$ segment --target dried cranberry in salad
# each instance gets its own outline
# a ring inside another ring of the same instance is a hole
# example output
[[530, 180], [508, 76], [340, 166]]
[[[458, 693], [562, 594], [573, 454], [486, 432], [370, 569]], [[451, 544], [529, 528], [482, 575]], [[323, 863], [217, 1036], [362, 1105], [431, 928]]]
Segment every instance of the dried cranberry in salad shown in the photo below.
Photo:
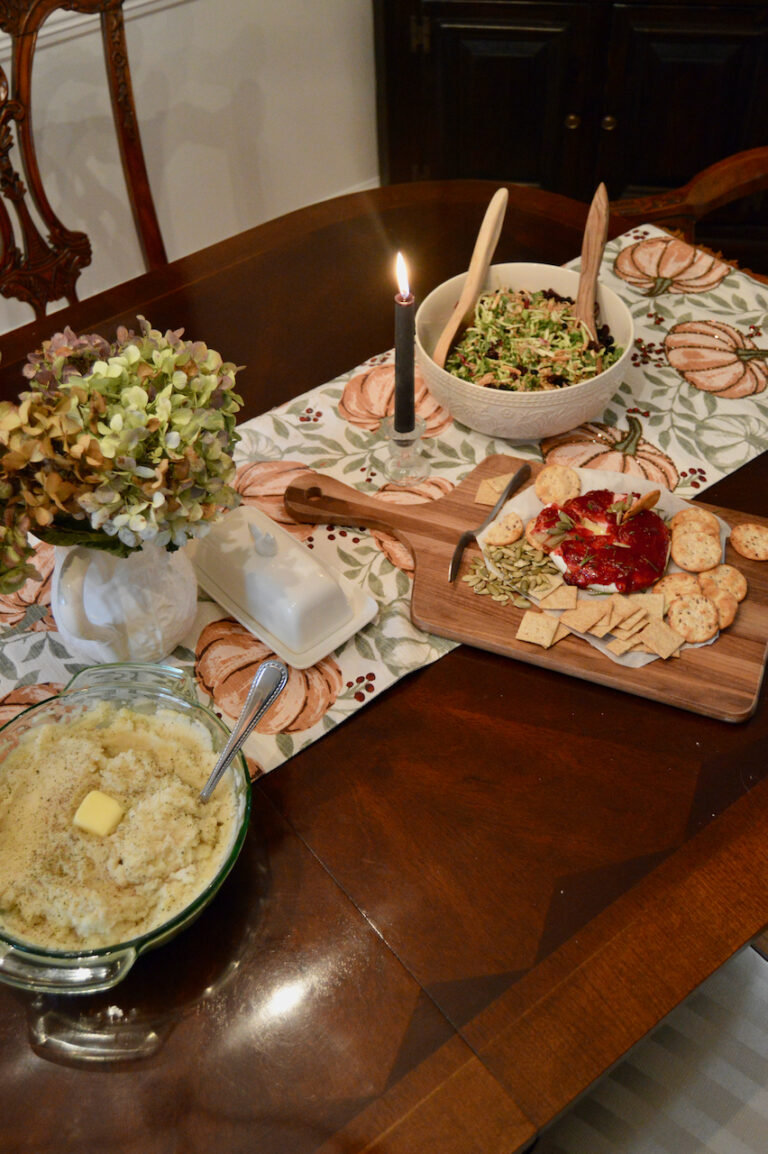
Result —
[[498, 289], [481, 294], [476, 305], [474, 322], [448, 356], [445, 368], [453, 375], [481, 386], [510, 391], [538, 391], [562, 388], [594, 377], [616, 362], [622, 354], [606, 326], [599, 328], [597, 342], [593, 341], [585, 327], [573, 314], [573, 301], [550, 289], [528, 292], [522, 290]]

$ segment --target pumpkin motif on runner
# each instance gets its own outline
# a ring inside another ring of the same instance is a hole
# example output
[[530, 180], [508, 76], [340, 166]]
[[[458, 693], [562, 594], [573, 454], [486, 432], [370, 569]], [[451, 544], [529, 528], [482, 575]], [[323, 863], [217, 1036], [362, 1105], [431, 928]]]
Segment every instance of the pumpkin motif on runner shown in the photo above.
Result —
[[[376, 499], [396, 504], [412, 504], [428, 502], [444, 496], [454, 488], [453, 484], [445, 478], [434, 477], [408, 486], [385, 484], [375, 493]], [[413, 557], [409, 548], [393, 535], [380, 530], [371, 530], [371, 534], [375, 542], [391, 563], [409, 576], [413, 575], [415, 566]]]
[[674, 237], [649, 237], [623, 248], [614, 259], [614, 273], [646, 296], [656, 296], [663, 293], [682, 294], [702, 293], [715, 289], [731, 271], [731, 267], [713, 255]]
[[[257, 668], [262, 662], [276, 655], [236, 620], [225, 618], [212, 622], [203, 629], [197, 643], [195, 669], [196, 678], [202, 689], [212, 697], [216, 707], [230, 718], [238, 718]], [[315, 725], [333, 705], [342, 687], [342, 673], [333, 657], [326, 657], [310, 668], [299, 670], [290, 667], [287, 685], [278, 699], [257, 725], [257, 731], [266, 734], [291, 733], [308, 729]]]
[[61, 693], [64, 688], [62, 684], [49, 682], [16, 687], [0, 698], [0, 725], [4, 725], [26, 709]]
[[0, 627], [9, 627], [17, 625], [24, 621], [31, 608], [38, 607], [39, 618], [28, 625], [29, 631], [52, 631], [57, 628], [50, 609], [51, 593], [51, 581], [54, 565], [54, 546], [42, 542], [37, 545], [31, 562], [40, 574], [41, 580], [30, 578], [18, 589], [11, 594], [0, 595]]
[[[394, 413], [394, 402], [395, 368], [392, 362], [365, 368], [346, 383], [339, 404], [339, 415], [355, 426], [374, 431], [378, 429], [382, 419]], [[415, 416], [425, 421], [424, 437], [435, 437], [453, 424], [451, 415], [437, 403], [428, 390], [420, 371], [415, 369]]]
[[671, 458], [656, 446], [642, 437], [642, 424], [636, 416], [627, 414], [627, 430], [597, 422], [587, 423], [567, 432], [541, 440], [541, 450], [546, 463], [604, 470], [640, 477], [671, 490], [675, 489], [679, 482], [679, 473]]
[[243, 504], [257, 507], [302, 542], [311, 536], [315, 528], [313, 524], [298, 523], [289, 514], [284, 503], [284, 497], [287, 487], [300, 477], [315, 471], [300, 461], [281, 460], [246, 463], [238, 468], [233, 486], [240, 495]]
[[685, 321], [671, 328], [665, 339], [664, 348], [669, 363], [694, 388], [725, 398], [741, 398], [764, 392], [768, 383], [768, 370], [765, 365], [768, 349], [759, 349], [752, 339], [725, 322], [713, 320]]

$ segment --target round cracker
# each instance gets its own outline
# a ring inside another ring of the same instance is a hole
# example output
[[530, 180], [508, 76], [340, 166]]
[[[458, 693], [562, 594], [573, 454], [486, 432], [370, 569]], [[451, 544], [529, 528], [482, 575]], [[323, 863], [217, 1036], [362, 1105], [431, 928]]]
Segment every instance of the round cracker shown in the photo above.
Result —
[[670, 521], [670, 527], [673, 531], [684, 527], [712, 533], [719, 536], [720, 526], [716, 516], [709, 511], [690, 506], [674, 514]]
[[719, 623], [717, 608], [713, 602], [702, 594], [687, 593], [677, 598], [671, 603], [668, 612], [668, 624], [688, 643], [699, 643], [709, 641], [717, 634]]
[[714, 604], [717, 611], [719, 628], [724, 629], [731, 625], [736, 615], [738, 608], [738, 601], [731, 593], [722, 588], [715, 588], [712, 592], [706, 593], [707, 598]]
[[553, 503], [560, 505], [581, 494], [581, 484], [579, 476], [572, 467], [555, 464], [546, 466], [541, 470], [536, 478], [534, 486], [535, 492], [540, 501], [545, 505]]
[[734, 549], [740, 554], [748, 559], [760, 561], [768, 560], [768, 526], [757, 523], [745, 522], [731, 529], [730, 541]]
[[702, 589], [697, 574], [689, 572], [674, 572], [666, 575], [653, 586], [652, 593], [663, 594], [665, 601], [665, 612], [673, 600], [685, 593], [701, 593]]
[[520, 516], [514, 510], [509, 510], [498, 518], [487, 530], [485, 536], [485, 542], [490, 545], [497, 546], [502, 546], [511, 544], [518, 540], [523, 534], [523, 522]]
[[746, 597], [748, 590], [748, 582], [743, 573], [737, 567], [724, 563], [711, 569], [700, 572], [698, 578], [703, 592], [710, 597], [713, 590], [717, 588], [727, 591], [739, 602]]
[[696, 573], [713, 568], [722, 560], [722, 550], [719, 535], [715, 536], [710, 532], [692, 528], [683, 528], [672, 531], [671, 540], [671, 555], [674, 562], [683, 570]]
[[525, 527], [525, 536], [526, 540], [531, 547], [541, 552], [548, 552], [551, 539], [549, 533], [545, 532], [535, 533], [535, 526], [537, 518], [533, 517], [527, 523]]

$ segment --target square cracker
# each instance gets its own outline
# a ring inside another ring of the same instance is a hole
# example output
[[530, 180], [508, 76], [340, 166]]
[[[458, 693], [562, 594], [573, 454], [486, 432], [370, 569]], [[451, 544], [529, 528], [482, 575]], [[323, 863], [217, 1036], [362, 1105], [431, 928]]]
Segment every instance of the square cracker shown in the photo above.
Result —
[[569, 586], [562, 582], [539, 600], [540, 607], [544, 609], [561, 609], [568, 610], [577, 608], [578, 598], [578, 589], [574, 586]]
[[592, 625], [588, 631], [591, 635], [597, 638], [602, 638], [612, 631], [612, 619], [613, 615], [611, 606], [609, 605], [602, 616]]
[[644, 608], [635, 609], [635, 610], [616, 624], [614, 632], [631, 630], [639, 623], [646, 621], [648, 616]]
[[619, 639], [626, 639], [635, 636], [647, 626], [649, 621], [647, 615], [643, 613], [628, 624], [622, 624], [614, 627], [612, 631], [614, 636]]
[[589, 600], [581, 600], [575, 609], [564, 611], [560, 619], [566, 625], [577, 632], [584, 633], [588, 632], [605, 613], [605, 605], [601, 602]]
[[647, 646], [650, 651], [665, 659], [675, 654], [683, 642], [683, 638], [665, 622], [653, 619], [637, 637]]
[[565, 637], [571, 634], [572, 631], [560, 620], [558, 620], [557, 626], [552, 643], [554, 645]]
[[656, 593], [643, 592], [645, 593], [631, 594], [629, 596], [631, 604], [637, 609], [643, 608], [650, 618], [662, 619], [664, 615], [664, 597], [663, 593]]
[[617, 623], [616, 610], [611, 600], [609, 600], [606, 606], [606, 610], [604, 616], [597, 621], [596, 626], [603, 629], [607, 632], [611, 632], [613, 628]]
[[478, 486], [475, 497], [475, 502], [484, 505], [493, 506], [500, 496], [505, 486], [512, 476], [512, 472], [494, 477], [481, 480]]
[[617, 638], [607, 643], [606, 648], [612, 653], [617, 656], [622, 656], [633, 648], [635, 641], [634, 636], [626, 639]]
[[617, 593], [613, 593], [610, 599], [612, 607], [613, 618], [613, 624], [617, 625], [635, 612], [637, 607], [633, 604], [628, 595]]
[[543, 573], [541, 576], [541, 583], [533, 595], [537, 597], [540, 601], [551, 593], [561, 588], [565, 584], [562, 577], [559, 573]]
[[559, 622], [557, 617], [534, 610], [527, 610], [523, 615], [516, 634], [517, 639], [529, 642], [547, 648], [552, 644], [557, 631]]

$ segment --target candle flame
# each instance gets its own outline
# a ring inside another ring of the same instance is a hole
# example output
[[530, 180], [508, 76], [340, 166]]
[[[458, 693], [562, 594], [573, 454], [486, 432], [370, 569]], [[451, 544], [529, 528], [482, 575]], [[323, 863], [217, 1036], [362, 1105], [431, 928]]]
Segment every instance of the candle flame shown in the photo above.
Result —
[[396, 259], [396, 273], [399, 291], [399, 295], [404, 298], [408, 297], [410, 292], [407, 269], [403, 254], [398, 251]]

